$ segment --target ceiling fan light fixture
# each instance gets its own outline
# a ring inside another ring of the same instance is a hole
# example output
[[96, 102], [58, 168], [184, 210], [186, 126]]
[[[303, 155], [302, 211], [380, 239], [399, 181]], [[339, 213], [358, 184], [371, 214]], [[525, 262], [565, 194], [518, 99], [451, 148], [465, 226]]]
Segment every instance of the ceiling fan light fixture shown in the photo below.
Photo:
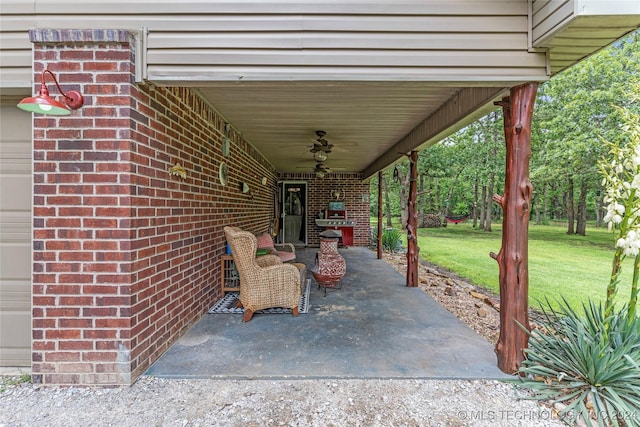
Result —
[[323, 162], [327, 160], [328, 156], [326, 152], [322, 151], [316, 151], [314, 154], [314, 159], [319, 162]]
[[325, 176], [325, 171], [321, 170], [318, 170], [316, 173], [316, 177], [320, 179], [324, 178]]

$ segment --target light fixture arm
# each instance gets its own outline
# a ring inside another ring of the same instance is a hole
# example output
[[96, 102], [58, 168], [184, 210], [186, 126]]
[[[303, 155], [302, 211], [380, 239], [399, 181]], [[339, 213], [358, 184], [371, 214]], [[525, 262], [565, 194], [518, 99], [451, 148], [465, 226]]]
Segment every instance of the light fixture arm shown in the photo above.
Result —
[[73, 109], [77, 109], [82, 107], [84, 102], [83, 96], [77, 91], [72, 90], [65, 93], [62, 89], [57, 79], [53, 73], [48, 69], [44, 69], [41, 75], [41, 79], [40, 96], [49, 96], [49, 92], [47, 87], [45, 83], [45, 73], [49, 73], [51, 77], [56, 85], [60, 93], [65, 99], [66, 104]]

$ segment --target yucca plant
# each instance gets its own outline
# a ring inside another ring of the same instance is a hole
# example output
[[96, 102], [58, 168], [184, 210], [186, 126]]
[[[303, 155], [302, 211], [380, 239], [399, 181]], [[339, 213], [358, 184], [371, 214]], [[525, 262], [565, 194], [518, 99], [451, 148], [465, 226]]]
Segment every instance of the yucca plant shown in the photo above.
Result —
[[402, 247], [402, 237], [401, 233], [397, 230], [392, 228], [388, 228], [383, 231], [382, 241], [383, 249], [391, 252], [395, 252], [399, 251]]
[[640, 321], [636, 316], [630, 323], [627, 306], [605, 317], [605, 311], [602, 305], [591, 302], [583, 305], [583, 313], [575, 312], [564, 299], [555, 310], [549, 302], [543, 305], [544, 329], [533, 329], [530, 334], [529, 347], [521, 367], [519, 383], [533, 392], [530, 398], [562, 403], [566, 406], [560, 412], [561, 417], [574, 423], [581, 417], [588, 426], [596, 424], [600, 426], [640, 426]]

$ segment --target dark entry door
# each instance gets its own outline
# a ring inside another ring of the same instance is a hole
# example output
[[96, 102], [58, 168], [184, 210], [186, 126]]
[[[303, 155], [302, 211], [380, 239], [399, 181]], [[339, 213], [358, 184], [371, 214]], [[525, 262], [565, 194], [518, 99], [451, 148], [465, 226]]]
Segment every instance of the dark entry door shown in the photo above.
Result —
[[279, 183], [280, 207], [281, 216], [280, 221], [281, 226], [278, 236], [278, 241], [284, 243], [292, 243], [297, 246], [305, 246], [307, 242], [307, 183], [299, 181], [284, 181]]

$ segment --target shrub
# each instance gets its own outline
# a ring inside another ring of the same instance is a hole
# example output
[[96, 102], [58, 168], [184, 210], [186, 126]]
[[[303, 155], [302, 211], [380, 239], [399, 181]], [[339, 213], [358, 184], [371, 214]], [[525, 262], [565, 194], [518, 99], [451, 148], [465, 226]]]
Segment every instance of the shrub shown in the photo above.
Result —
[[402, 248], [402, 237], [401, 233], [397, 230], [392, 228], [388, 228], [383, 231], [382, 241], [383, 249], [392, 252], [399, 252]]
[[560, 305], [560, 310], [553, 309], [549, 301], [543, 309], [544, 319], [544, 329], [534, 329], [530, 334], [529, 347], [521, 367], [521, 385], [533, 391], [533, 399], [548, 400], [566, 405], [559, 413], [566, 420], [570, 418], [573, 424], [581, 417], [590, 427], [596, 419], [597, 425], [632, 426], [640, 425], [640, 320], [636, 316], [630, 323], [627, 305], [607, 317], [603, 306], [592, 302], [583, 305], [583, 314], [575, 312], [565, 300]]

